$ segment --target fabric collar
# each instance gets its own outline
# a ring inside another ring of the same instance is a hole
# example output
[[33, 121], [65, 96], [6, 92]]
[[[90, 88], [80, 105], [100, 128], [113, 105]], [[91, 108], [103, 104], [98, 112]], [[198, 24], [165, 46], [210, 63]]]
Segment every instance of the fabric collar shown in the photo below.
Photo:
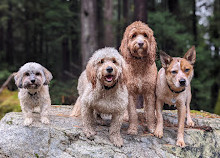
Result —
[[33, 94], [29, 92], [28, 93], [31, 97], [37, 94], [37, 92], [33, 93]]
[[106, 86], [104, 86], [105, 90], [109, 90], [115, 87], [118, 82], [118, 80], [114, 85], [110, 87]]
[[168, 86], [171, 91], [171, 92], [179, 94], [180, 93], [186, 90], [185, 89], [185, 88], [180, 91], [175, 91], [172, 89], [171, 88], [169, 84], [167, 83]]

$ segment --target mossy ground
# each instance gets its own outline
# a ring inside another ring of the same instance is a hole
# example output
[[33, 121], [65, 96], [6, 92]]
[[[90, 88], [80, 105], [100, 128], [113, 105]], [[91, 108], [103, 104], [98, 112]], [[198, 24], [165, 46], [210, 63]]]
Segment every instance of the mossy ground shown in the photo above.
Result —
[[9, 91], [8, 89], [4, 89], [0, 95], [0, 120], [6, 113], [11, 112], [20, 112], [21, 110], [21, 109], [18, 97], [18, 91]]

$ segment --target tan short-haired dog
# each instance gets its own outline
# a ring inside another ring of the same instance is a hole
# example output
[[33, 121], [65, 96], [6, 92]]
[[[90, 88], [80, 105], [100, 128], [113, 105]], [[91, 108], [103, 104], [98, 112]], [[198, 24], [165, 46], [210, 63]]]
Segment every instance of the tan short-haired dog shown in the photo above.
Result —
[[93, 126], [95, 119], [93, 113], [95, 111], [99, 113], [112, 115], [112, 120], [109, 132], [111, 142], [116, 146], [121, 147], [123, 144], [123, 140], [120, 134], [121, 124], [122, 126], [124, 112], [126, 111], [128, 102], [128, 92], [125, 83], [126, 79], [124, 74], [126, 70], [126, 66], [125, 62], [123, 58], [116, 49], [107, 47], [102, 49], [97, 50], [89, 60], [85, 71], [83, 71], [78, 81], [78, 87], [77, 87], [79, 95], [71, 116], [76, 116], [80, 114], [78, 109], [81, 109], [81, 112], [83, 124], [83, 130], [86, 136], [90, 137], [96, 134]]
[[156, 106], [157, 124], [156, 129], [154, 135], [160, 138], [163, 136], [163, 123], [162, 110], [164, 103], [171, 105], [176, 105], [178, 112], [178, 132], [176, 145], [183, 147], [185, 146], [184, 139], [184, 125], [186, 115], [187, 117], [187, 125], [194, 126], [194, 123], [190, 115], [191, 90], [190, 82], [191, 82], [194, 72], [193, 65], [196, 59], [196, 53], [194, 45], [192, 48], [187, 51], [183, 58], [175, 57], [171, 57], [165, 53], [161, 51], [160, 55], [160, 59], [162, 64], [162, 68], [159, 71], [157, 79], [156, 94], [157, 99], [156, 102]]
[[15, 83], [19, 89], [18, 97], [19, 97], [21, 108], [24, 115], [24, 126], [28, 126], [33, 122], [33, 118], [32, 113], [35, 107], [39, 106], [40, 107], [41, 117], [41, 122], [45, 124], [49, 124], [48, 113], [48, 108], [50, 107], [51, 103], [49, 92], [48, 84], [52, 78], [52, 74], [45, 68], [39, 64], [34, 62], [29, 62], [22, 66], [16, 74], [14, 78], [15, 79]]

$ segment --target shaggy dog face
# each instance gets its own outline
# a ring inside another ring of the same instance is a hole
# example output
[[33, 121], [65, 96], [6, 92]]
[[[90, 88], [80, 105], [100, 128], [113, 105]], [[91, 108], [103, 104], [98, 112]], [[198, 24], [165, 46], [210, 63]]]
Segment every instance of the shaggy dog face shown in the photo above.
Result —
[[[90, 60], [86, 68], [86, 72], [88, 80], [92, 83], [94, 89], [96, 87], [96, 83], [98, 82], [106, 88], [109, 88], [113, 86], [119, 82], [124, 82], [125, 80], [125, 78], [122, 79], [123, 75], [122, 72], [124, 72], [123, 69], [125, 68], [125, 64], [123, 58], [117, 53], [119, 52], [114, 52], [113, 53], [113, 49], [110, 49], [105, 52], [102, 49], [98, 51], [100, 52], [96, 52]], [[108, 51], [112, 51], [109, 55], [108, 52]], [[105, 50], [107, 49], [106, 47]]]
[[[139, 21], [133, 23], [126, 28], [120, 49], [122, 53], [123, 56], [127, 58], [138, 58], [136, 59], [147, 58], [151, 64], [152, 63], [155, 61], [155, 53], [156, 43], [155, 39], [153, 35], [153, 31], [148, 27], [148, 25], [143, 23]], [[126, 53], [128, 54], [123, 54]]]
[[31, 89], [37, 89], [42, 86], [45, 85], [47, 85], [52, 78], [52, 74], [45, 68], [39, 64], [38, 63], [30, 62], [21, 67], [15, 77], [15, 81], [16, 85], [20, 88]]

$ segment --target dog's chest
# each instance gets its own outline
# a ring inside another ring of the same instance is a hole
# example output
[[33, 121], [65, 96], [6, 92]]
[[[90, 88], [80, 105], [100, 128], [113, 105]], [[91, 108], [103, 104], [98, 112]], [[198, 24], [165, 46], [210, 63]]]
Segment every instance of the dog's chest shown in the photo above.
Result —
[[117, 111], [121, 111], [125, 109], [126, 107], [126, 106], [123, 100], [116, 95], [112, 95], [110, 96], [103, 96], [95, 101], [93, 105], [93, 108], [97, 110], [98, 112], [110, 114], [111, 113], [113, 113]]

